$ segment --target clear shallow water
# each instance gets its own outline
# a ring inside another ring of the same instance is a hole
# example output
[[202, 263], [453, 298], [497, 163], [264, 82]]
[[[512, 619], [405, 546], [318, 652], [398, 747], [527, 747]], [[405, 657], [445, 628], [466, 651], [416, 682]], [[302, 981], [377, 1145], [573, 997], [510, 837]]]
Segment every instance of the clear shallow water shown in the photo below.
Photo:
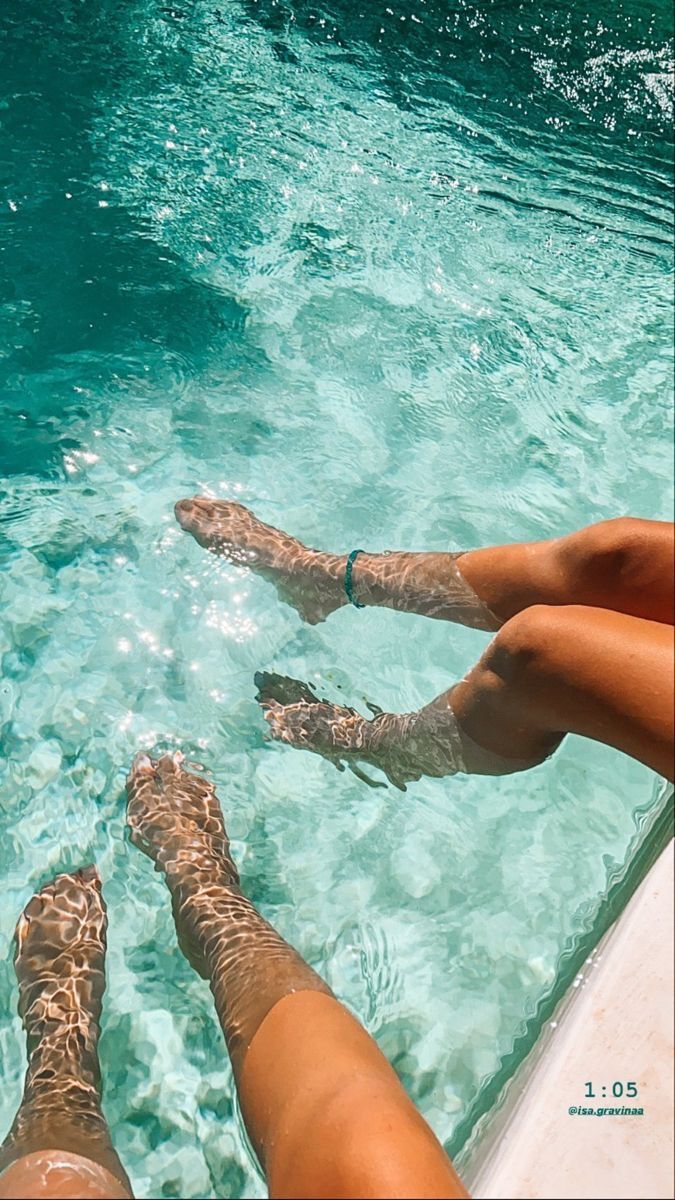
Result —
[[1, 580], [0, 951], [0, 1125], [8, 1125], [19, 1097], [24, 1060], [8, 946], [21, 904], [53, 872], [97, 860], [110, 912], [109, 979], [101, 1053], [113, 1136], [140, 1196], [263, 1195], [234, 1110], [230, 1075], [206, 990], [177, 952], [166, 894], [146, 861], [123, 841], [123, 775], [136, 748], [181, 746], [216, 778], [247, 890], [367, 1024], [444, 1141], [458, 1151], [490, 1094], [490, 1082], [554, 985], [562, 959], [592, 925], [611, 880], [629, 855], [654, 791], [651, 773], [608, 750], [571, 739], [552, 762], [525, 777], [420, 782], [403, 795], [367, 788], [319, 760], [267, 745], [253, 699], [253, 671], [264, 666], [315, 680], [337, 697], [405, 710], [433, 697], [476, 658], [486, 639], [475, 632], [384, 612], [341, 612], [319, 629], [306, 629], [265, 584], [207, 556], [172, 523], [173, 500], [200, 490], [237, 497], [314, 545], [443, 549], [543, 536], [623, 512], [666, 517], [670, 510], [671, 347], [668, 103], [669, 5], [401, 5], [211, 4], [4, 3], [0, 21], [3, 68], [0, 360]]

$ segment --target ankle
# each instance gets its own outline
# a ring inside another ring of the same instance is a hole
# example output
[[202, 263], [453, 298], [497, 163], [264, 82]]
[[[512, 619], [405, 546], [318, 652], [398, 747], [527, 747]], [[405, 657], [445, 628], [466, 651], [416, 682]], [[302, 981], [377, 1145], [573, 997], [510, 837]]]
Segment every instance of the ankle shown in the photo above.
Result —
[[228, 852], [224, 852], [220, 847], [215, 851], [203, 844], [201, 840], [196, 844], [182, 836], [174, 846], [164, 848], [157, 857], [157, 864], [164, 872], [167, 884], [172, 894], [180, 893], [182, 903], [192, 896], [215, 889], [237, 888], [239, 883], [239, 875], [236, 867]]
[[402, 747], [445, 741], [453, 734], [457, 727], [457, 720], [448, 699], [449, 693], [445, 693], [434, 701], [420, 709], [401, 714], [389, 713], [381, 713], [368, 723], [369, 729], [368, 742], [373, 749], [392, 750]]
[[387, 551], [373, 552], [360, 551], [353, 563], [351, 589], [355, 600], [360, 606], [406, 608], [401, 602], [405, 589], [407, 560], [413, 556], [398, 552]]
[[417, 714], [404, 714], [382, 713], [369, 721], [364, 721], [364, 748], [373, 761], [386, 755], [396, 749], [401, 750], [403, 746], [410, 722], [410, 717]]
[[261, 920], [251, 904], [243, 895], [237, 882], [223, 878], [197, 879], [194, 875], [187, 879], [184, 875], [179, 882], [170, 885], [177, 928], [190, 961], [203, 977], [210, 978], [216, 966], [222, 943], [228, 940], [232, 932], [245, 914], [244, 926], [249, 929], [252, 915]]
[[465, 770], [460, 735], [456, 719], [447, 704], [441, 707], [433, 705], [407, 714], [381, 714], [368, 724], [366, 744], [369, 761], [384, 770], [392, 781], [399, 785], [418, 779], [424, 775], [439, 778]]
[[318, 587], [335, 602], [339, 608], [349, 603], [345, 591], [345, 576], [347, 561], [347, 555], [336, 555], [325, 552], [310, 549], [306, 551], [308, 557], [304, 565], [308, 573], [315, 581]]
[[63, 1055], [66, 1062], [63, 1047], [67, 1043], [76, 1050], [73, 1062], [78, 1062], [81, 1057], [95, 1056], [100, 1034], [99, 1018], [101, 1007], [94, 1001], [94, 1011], [90, 1008], [74, 1007], [64, 1010], [60, 1013], [38, 1014], [29, 1019], [24, 1016], [24, 1027], [27, 1037], [29, 1062], [37, 1055]]
[[66, 1112], [97, 1110], [100, 1104], [100, 1067], [96, 1049], [90, 1047], [78, 1052], [76, 1057], [65, 1056], [62, 1048], [63, 1037], [57, 1047], [41, 1044], [36, 1047], [30, 1055], [25, 1079], [24, 1096], [32, 1103], [36, 1102], [47, 1112], [58, 1109]]
[[[100, 1015], [99, 1005], [95, 1003], [95, 1012], [76, 1007], [64, 1009], [59, 1013], [55, 1004], [45, 1016], [45, 1005], [41, 1004], [36, 1013], [34, 1005], [28, 1017], [24, 1012], [24, 1027], [27, 1040], [29, 1071], [41, 1071], [46, 1063], [57, 1063], [59, 1067], [78, 1073], [81, 1063], [97, 1067], [97, 1048], [100, 1032], [98, 1020]], [[64, 1048], [67, 1044], [71, 1052], [67, 1056]]]

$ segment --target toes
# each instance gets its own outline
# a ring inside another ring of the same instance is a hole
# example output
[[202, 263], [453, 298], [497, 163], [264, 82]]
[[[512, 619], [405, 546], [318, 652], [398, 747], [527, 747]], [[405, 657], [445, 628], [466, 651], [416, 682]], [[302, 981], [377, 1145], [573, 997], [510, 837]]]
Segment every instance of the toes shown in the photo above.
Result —
[[93, 894], [100, 897], [101, 893], [101, 879], [97, 868], [94, 864], [90, 864], [73, 872], [59, 874], [35, 894], [26, 910], [34, 900], [40, 900], [46, 908], [51, 904], [77, 904]]
[[227, 837], [222, 813], [213, 785], [201, 776], [195, 775], [183, 768], [184, 756], [179, 750], [154, 760], [147, 756], [136, 756], [127, 784], [128, 800], [126, 817], [132, 844], [157, 861], [168, 847], [186, 844], [195, 837], [199, 843], [209, 844], [210, 852], [227, 852]]
[[[150, 807], [150, 796], [154, 794], [156, 802], [164, 794], [166, 789], [179, 785], [185, 791], [198, 790], [200, 795], [208, 784], [200, 777], [192, 774], [183, 768], [185, 757], [181, 751], [177, 750], [172, 753], [167, 753], [155, 759], [144, 753], [135, 755], [126, 783], [130, 806], [135, 800], [135, 792], [140, 789], [141, 797], [139, 801], [141, 807]], [[141, 786], [144, 783], [154, 785], [150, 790]]]
[[186, 773], [182, 772], [181, 765], [184, 759], [184, 755], [180, 751], [176, 751], [172, 754], [166, 754], [160, 757], [155, 764], [155, 771], [162, 781], [172, 781]]
[[186, 498], [178, 500], [174, 506], [174, 515], [180, 524], [182, 518], [190, 516], [193, 508], [193, 500]]
[[26, 905], [20, 918], [18, 923], [29, 922], [38, 919], [49, 904], [53, 896], [53, 885], [48, 885], [39, 893], [33, 895]]
[[319, 702], [319, 697], [314, 693], [309, 685], [290, 677], [271, 672], [258, 671], [254, 677], [254, 682], [258, 690], [256, 698], [261, 705], [265, 706], [273, 702], [285, 705], [301, 703], [314, 704]]
[[262, 702], [262, 706], [265, 720], [269, 724], [273, 738], [289, 741], [290, 739], [289, 732], [286, 726], [285, 711], [285, 707], [275, 699], [272, 699]]
[[213, 518], [213, 512], [211, 503], [203, 497], [193, 497], [180, 499], [174, 506], [174, 514], [178, 524], [189, 532], [193, 532], [201, 525]]
[[126, 783], [127, 791], [129, 793], [144, 781], [157, 783], [161, 785], [181, 775], [182, 771], [181, 765], [184, 760], [184, 756], [181, 751], [176, 751], [171, 754], [165, 754], [158, 759], [154, 759], [144, 752], [140, 752], [134, 757]]
[[58, 875], [30, 899], [19, 919], [16, 930], [17, 956], [23, 952], [32, 933], [36, 934], [45, 946], [70, 946], [83, 936], [88, 937], [93, 933], [99, 941], [105, 926], [105, 906], [102, 895], [100, 875], [95, 865], [89, 865], [77, 871]]
[[127, 791], [137, 782], [144, 778], [152, 778], [154, 774], [154, 765], [152, 760], [145, 752], [138, 752], [134, 758], [126, 781]]
[[236, 519], [249, 518], [249, 524], [256, 521], [252, 514], [240, 502], [225, 500], [215, 500], [201, 496], [180, 499], [174, 506], [175, 518], [181, 526], [189, 531], [194, 532], [201, 529], [205, 535], [212, 535], [221, 532]]
[[80, 879], [87, 887], [93, 887], [99, 894], [101, 891], [101, 881], [99, 872], [95, 864], [89, 864], [76, 872], [74, 877]]

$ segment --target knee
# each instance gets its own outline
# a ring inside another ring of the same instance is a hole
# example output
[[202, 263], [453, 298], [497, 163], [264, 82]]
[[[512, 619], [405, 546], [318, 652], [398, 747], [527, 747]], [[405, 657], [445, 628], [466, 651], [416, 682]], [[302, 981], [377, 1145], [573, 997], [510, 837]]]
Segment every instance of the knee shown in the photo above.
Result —
[[649, 546], [645, 530], [646, 523], [638, 518], [619, 517], [596, 524], [559, 540], [556, 544], [555, 552], [563, 569], [574, 577], [588, 579], [600, 587], [624, 585], [634, 581], [642, 569]]
[[580, 541], [580, 549], [590, 558], [613, 556], [622, 561], [639, 551], [645, 545], [646, 537], [645, 529], [648, 523], [638, 518], [626, 516], [615, 518], [587, 527], [576, 535]]
[[483, 666], [496, 680], [513, 685], [522, 680], [532, 681], [535, 677], [549, 674], [556, 669], [556, 665], [564, 654], [577, 619], [578, 606], [552, 606], [540, 604], [524, 609], [506, 622], [497, 634], [484, 656]]
[[128, 1200], [132, 1193], [120, 1181], [98, 1162], [67, 1150], [48, 1149], [40, 1151], [34, 1151], [14, 1161], [0, 1175], [0, 1199], [6, 1197], [29, 1196], [35, 1199], [74, 1196], [87, 1200]]

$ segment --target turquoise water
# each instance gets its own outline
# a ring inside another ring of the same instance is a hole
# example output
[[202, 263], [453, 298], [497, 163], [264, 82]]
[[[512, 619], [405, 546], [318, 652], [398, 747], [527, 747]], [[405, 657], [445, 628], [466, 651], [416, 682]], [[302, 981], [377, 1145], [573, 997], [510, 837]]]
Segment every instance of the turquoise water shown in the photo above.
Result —
[[237, 1116], [231, 1077], [207, 990], [178, 954], [166, 894], [147, 861], [123, 841], [123, 776], [138, 747], [181, 747], [216, 778], [246, 888], [261, 908], [363, 1019], [448, 1147], [459, 1152], [560, 975], [561, 965], [593, 925], [611, 882], [633, 852], [655, 792], [651, 773], [610, 750], [570, 739], [552, 762], [523, 777], [419, 782], [405, 794], [368, 788], [319, 759], [265, 743], [252, 678], [261, 666], [315, 681], [335, 698], [405, 710], [436, 696], [479, 655], [486, 635], [413, 617], [346, 610], [310, 629], [264, 583], [206, 555], [172, 521], [173, 500], [196, 491], [240, 498], [267, 519], [325, 548], [457, 548], [549, 535], [616, 514], [670, 515], [671, 307], [669, 92], [669, 3], [369, 3], [190, 3], [5, 0], [0, 15], [3, 96], [0, 105], [1, 542], [0, 829], [0, 1128], [8, 1125], [20, 1095], [24, 1056], [9, 949], [16, 917], [30, 893], [54, 872], [97, 860], [110, 912], [109, 977], [101, 1051], [112, 1134], [139, 1195], [186, 1197], [263, 1195]]

